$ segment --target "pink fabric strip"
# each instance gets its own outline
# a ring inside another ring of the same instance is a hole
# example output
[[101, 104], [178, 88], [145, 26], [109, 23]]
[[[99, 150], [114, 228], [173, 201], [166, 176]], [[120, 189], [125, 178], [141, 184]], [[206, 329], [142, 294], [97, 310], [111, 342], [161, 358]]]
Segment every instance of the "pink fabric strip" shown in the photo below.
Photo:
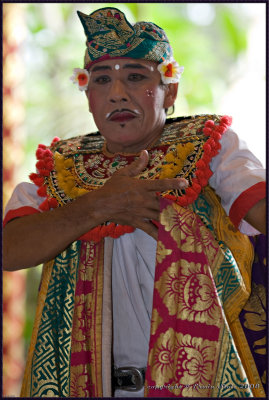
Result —
[[87, 364], [91, 362], [91, 351], [83, 351], [76, 353], [72, 353], [72, 366], [80, 365], [83, 364]]

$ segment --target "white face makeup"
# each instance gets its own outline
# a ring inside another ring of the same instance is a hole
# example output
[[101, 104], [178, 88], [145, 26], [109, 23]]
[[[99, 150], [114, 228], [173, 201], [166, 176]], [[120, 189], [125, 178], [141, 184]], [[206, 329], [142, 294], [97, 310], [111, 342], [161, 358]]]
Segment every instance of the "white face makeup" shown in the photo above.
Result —
[[109, 152], [121, 152], [136, 153], [145, 148], [155, 141], [162, 131], [166, 119], [165, 108], [169, 107], [171, 102], [168, 91], [160, 84], [161, 80], [160, 72], [157, 69], [157, 64], [151, 61], [132, 59], [123, 59], [119, 60], [105, 60], [99, 62], [91, 68], [89, 84], [87, 95], [94, 119], [98, 129], [106, 140]]

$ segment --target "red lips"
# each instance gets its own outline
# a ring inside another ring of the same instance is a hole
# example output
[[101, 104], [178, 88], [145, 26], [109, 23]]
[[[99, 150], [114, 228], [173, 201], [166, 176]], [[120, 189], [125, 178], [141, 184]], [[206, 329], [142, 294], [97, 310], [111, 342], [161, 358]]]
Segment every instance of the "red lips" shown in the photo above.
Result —
[[117, 122], [126, 122], [135, 118], [136, 118], [136, 115], [133, 113], [129, 111], [122, 111], [120, 112], [116, 112], [112, 113], [112, 114], [109, 118], [110, 121]]

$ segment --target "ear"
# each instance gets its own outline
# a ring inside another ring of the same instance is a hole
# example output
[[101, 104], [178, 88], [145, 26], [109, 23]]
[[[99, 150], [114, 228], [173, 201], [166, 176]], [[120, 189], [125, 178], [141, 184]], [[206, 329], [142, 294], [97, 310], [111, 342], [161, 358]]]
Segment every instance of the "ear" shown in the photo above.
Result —
[[167, 108], [172, 107], [176, 99], [178, 90], [178, 83], [171, 83], [167, 85], [166, 86], [166, 92], [164, 100], [164, 108]]
[[90, 114], [92, 111], [91, 112], [90, 102], [89, 91], [88, 87], [86, 91], [85, 89], [85, 94], [87, 98], [88, 102], [88, 107]]

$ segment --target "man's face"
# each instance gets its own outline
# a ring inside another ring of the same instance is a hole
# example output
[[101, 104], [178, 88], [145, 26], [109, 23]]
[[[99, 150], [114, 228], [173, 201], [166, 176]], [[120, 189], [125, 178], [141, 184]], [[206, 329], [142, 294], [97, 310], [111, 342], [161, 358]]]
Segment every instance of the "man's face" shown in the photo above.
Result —
[[123, 152], [136, 153], [146, 148], [158, 138], [162, 131], [166, 118], [164, 109], [170, 107], [173, 103], [175, 99], [176, 93], [171, 101], [170, 85], [161, 85], [161, 76], [158, 70], [156, 62], [133, 59], [116, 59], [96, 63], [89, 69], [90, 77], [88, 89], [86, 93], [88, 98], [90, 108], [97, 126], [100, 132], [106, 139], [107, 143], [107, 147], [110, 152]]

